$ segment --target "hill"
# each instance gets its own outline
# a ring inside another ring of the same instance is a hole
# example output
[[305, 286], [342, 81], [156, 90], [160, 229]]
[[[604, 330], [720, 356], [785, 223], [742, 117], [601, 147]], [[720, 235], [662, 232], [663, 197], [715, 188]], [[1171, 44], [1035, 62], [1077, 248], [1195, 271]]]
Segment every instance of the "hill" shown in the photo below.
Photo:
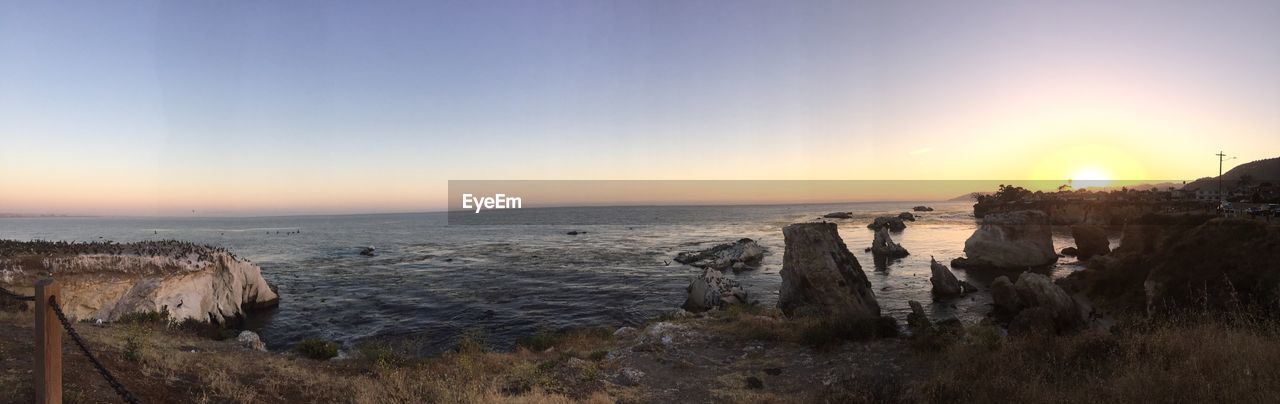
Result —
[[[1254, 184], [1265, 182], [1280, 183], [1280, 157], [1266, 159], [1253, 161], [1248, 163], [1242, 164], [1231, 169], [1222, 175], [1224, 187], [1228, 186], [1233, 187], [1237, 184], [1242, 176], [1250, 175]], [[1204, 187], [1217, 187], [1217, 182], [1215, 177], [1205, 177], [1194, 181], [1186, 185], [1184, 189], [1192, 190]]]

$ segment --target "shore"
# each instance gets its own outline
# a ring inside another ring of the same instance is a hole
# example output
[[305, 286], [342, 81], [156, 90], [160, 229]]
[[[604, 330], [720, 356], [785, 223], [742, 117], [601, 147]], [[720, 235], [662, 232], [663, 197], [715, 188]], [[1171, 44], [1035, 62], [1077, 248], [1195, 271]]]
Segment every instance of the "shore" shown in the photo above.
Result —
[[[734, 310], [681, 318], [656, 319], [640, 330], [586, 329], [532, 338], [512, 352], [490, 352], [479, 335], [465, 338], [455, 350], [436, 357], [416, 358], [404, 354], [411, 346], [364, 346], [342, 359], [313, 360], [294, 353], [269, 353], [244, 348], [233, 340], [217, 341], [159, 323], [117, 323], [102, 327], [77, 325], [108, 367], [144, 402], [225, 402], [248, 403], [325, 402], [377, 403], [388, 402], [526, 403], [697, 402], [796, 403], [827, 402], [975, 402], [1009, 400], [1020, 402], [1133, 402], [1138, 401], [1261, 402], [1280, 393], [1280, 328], [1273, 322], [1231, 323], [1207, 317], [1155, 322], [1135, 319], [1121, 322], [1122, 334], [1086, 332], [1070, 336], [1004, 335], [987, 325], [972, 325], [944, 339], [904, 336], [864, 339], [825, 333], [767, 310]], [[0, 312], [0, 386], [13, 394], [3, 401], [31, 402], [31, 312]], [[64, 395], [74, 402], [112, 402], [118, 399], [73, 347], [65, 347]]]

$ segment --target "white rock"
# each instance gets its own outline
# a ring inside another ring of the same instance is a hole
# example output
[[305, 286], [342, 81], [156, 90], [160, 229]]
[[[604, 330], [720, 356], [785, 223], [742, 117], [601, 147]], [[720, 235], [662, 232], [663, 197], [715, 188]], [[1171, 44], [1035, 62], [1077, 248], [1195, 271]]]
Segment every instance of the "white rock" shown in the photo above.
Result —
[[265, 343], [260, 339], [259, 335], [251, 331], [245, 330], [240, 333], [237, 338], [237, 342], [242, 346], [251, 350], [266, 351]]

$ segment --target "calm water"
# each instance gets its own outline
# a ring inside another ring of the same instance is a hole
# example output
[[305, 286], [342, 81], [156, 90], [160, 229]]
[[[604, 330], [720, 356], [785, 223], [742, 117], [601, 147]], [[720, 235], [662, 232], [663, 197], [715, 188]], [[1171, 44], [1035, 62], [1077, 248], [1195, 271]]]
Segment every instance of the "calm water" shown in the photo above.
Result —
[[[990, 299], [986, 292], [940, 302], [931, 300], [928, 262], [931, 255], [945, 262], [962, 254], [963, 242], [976, 229], [968, 203], [929, 203], [938, 211], [919, 213], [920, 219], [893, 237], [913, 254], [876, 270], [867, 251], [874, 234], [864, 226], [875, 216], [904, 212], [918, 203], [859, 203], [830, 205], [702, 207], [638, 207], [582, 209], [575, 215], [656, 215], [681, 225], [503, 226], [448, 225], [444, 213], [248, 218], [32, 218], [0, 219], [0, 239], [90, 240], [106, 239], [121, 242], [157, 239], [176, 239], [221, 246], [260, 265], [268, 282], [279, 286], [281, 307], [255, 317], [251, 325], [273, 349], [285, 348], [307, 337], [329, 338], [349, 345], [372, 338], [416, 338], [435, 351], [449, 348], [463, 331], [480, 331], [500, 348], [544, 328], [631, 325], [673, 309], [683, 303], [685, 286], [700, 271], [670, 260], [678, 253], [750, 236], [769, 250], [761, 269], [732, 275], [762, 304], [773, 305], [777, 298], [783, 249], [781, 226], [811, 220], [831, 211], [855, 211], [855, 219], [840, 220], [840, 234], [866, 270], [885, 313], [903, 319], [909, 311], [907, 300], [920, 300], [935, 317], [953, 316], [974, 322], [987, 312]], [[995, 275], [956, 271], [958, 277], [984, 288]], [[1056, 248], [1072, 244], [1064, 229], [1057, 229], [1054, 238]], [[1053, 270], [1059, 274], [1079, 267], [1068, 257]], [[378, 255], [371, 258], [357, 254], [362, 246], [377, 246]], [[586, 235], [566, 236], [568, 230], [585, 230]], [[563, 215], [565, 210], [547, 210], [547, 214]]]

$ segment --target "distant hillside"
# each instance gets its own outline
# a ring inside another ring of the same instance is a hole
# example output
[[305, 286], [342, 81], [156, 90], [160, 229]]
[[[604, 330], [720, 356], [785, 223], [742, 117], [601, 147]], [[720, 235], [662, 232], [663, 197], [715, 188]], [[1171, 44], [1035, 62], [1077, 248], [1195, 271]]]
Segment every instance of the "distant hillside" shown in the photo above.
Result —
[[971, 192], [947, 200], [944, 202], [971, 202], [975, 201], [972, 194], [976, 193], [989, 196], [995, 194], [992, 192]]
[[[1253, 176], [1252, 180], [1255, 185], [1264, 182], [1280, 183], [1280, 157], [1275, 158], [1265, 159], [1242, 164], [1231, 169], [1222, 175], [1224, 187], [1234, 187], [1238, 182], [1241, 177], [1247, 174]], [[1212, 188], [1217, 186], [1216, 178], [1212, 177], [1206, 177], [1194, 181], [1186, 185], [1184, 189], [1194, 190], [1203, 187], [1207, 187]]]

